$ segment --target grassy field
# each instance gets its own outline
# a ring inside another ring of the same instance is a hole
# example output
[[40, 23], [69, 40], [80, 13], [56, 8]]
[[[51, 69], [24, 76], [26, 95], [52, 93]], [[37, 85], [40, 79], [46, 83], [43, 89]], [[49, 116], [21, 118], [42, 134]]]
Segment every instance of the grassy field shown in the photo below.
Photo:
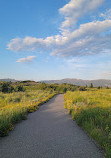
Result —
[[[65, 107], [72, 116], [72, 117], [92, 138], [96, 140], [105, 151], [108, 158], [111, 158], [111, 89], [105, 89], [89, 88], [71, 85], [72, 84], [52, 84], [38, 83], [27, 81], [23, 81], [25, 82], [9, 83], [8, 87], [8, 91], [6, 85], [4, 87], [8, 92], [2, 92], [3, 89], [3, 83], [0, 83], [0, 136], [4, 136], [8, 135], [9, 131], [13, 129], [15, 124], [21, 120], [26, 119], [28, 113], [36, 111], [39, 107], [42, 104], [46, 102], [56, 94], [63, 93], [65, 93], [64, 96], [65, 101], [64, 104]], [[23, 86], [23, 88], [21, 92], [19, 92], [19, 91], [21, 87], [19, 86]]]
[[30, 91], [21, 92], [5, 93], [0, 92], [0, 136], [3, 136], [8, 135], [9, 131], [13, 129], [15, 124], [21, 120], [26, 119], [28, 113], [36, 111], [39, 107], [39, 105], [40, 105], [46, 102], [56, 94], [53, 92], [48, 91], [44, 90], [39, 90], [33, 91], [35, 90], [28, 90]]
[[26, 119], [27, 113], [36, 111], [39, 107], [39, 105], [40, 105], [46, 102], [56, 94], [63, 93], [64, 93], [68, 90], [72, 90], [73, 91], [80, 88], [79, 86], [75, 86], [70, 84], [51, 84], [39, 83], [32, 81], [21, 81], [17, 82], [0, 82], [0, 136], [3, 136], [8, 135], [9, 131], [13, 129], [16, 122], [18, 122], [21, 120]]
[[100, 89], [92, 88], [94, 89], [90, 89], [87, 91], [83, 91], [67, 92], [64, 96], [65, 99], [64, 106], [72, 116], [73, 119], [76, 120], [77, 124], [81, 126], [91, 137], [97, 141], [100, 146], [104, 149], [106, 153], [106, 157], [111, 158], [111, 89]]

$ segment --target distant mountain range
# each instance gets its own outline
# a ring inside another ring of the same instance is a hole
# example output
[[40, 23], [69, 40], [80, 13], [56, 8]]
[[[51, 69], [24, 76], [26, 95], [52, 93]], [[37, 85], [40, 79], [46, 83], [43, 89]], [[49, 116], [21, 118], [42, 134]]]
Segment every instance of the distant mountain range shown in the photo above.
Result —
[[18, 80], [8, 78], [6, 79], [0, 79], [0, 81], [7, 82], [17, 82]]
[[[56, 83], [60, 84], [65, 83], [71, 84], [79, 86], [87, 86], [85, 85], [90, 86], [92, 82], [93, 84], [93, 86], [98, 87], [99, 86], [106, 87], [108, 87], [106, 86], [111, 87], [111, 80], [102, 79], [94, 80], [87, 80], [77, 79], [65, 78], [67, 79], [55, 80], [46, 80], [40, 81], [38, 82], [52, 83], [52, 84]], [[11, 79], [9, 78], [7, 79], [0, 79], [0, 81], [8, 82], [12, 81], [10, 82], [16, 82], [20, 80]]]
[[74, 79], [66, 78], [68, 79], [54, 80], [45, 80], [40, 82], [51, 83], [56, 83], [60, 84], [65, 83], [76, 85], [81, 86], [87, 86], [85, 85], [90, 86], [92, 82], [93, 84], [93, 86], [98, 87], [98, 86], [107, 87], [107, 86], [111, 87], [111, 80], [102, 79], [94, 80], [86, 80], [78, 79]]

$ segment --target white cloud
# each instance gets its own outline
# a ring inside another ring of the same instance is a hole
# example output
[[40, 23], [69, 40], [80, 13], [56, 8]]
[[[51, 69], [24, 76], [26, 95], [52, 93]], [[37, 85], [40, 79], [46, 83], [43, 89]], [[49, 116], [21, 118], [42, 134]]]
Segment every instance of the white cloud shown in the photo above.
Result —
[[109, 9], [105, 12], [100, 14], [100, 18], [101, 17], [105, 19], [111, 19], [111, 9]]
[[17, 62], [30, 62], [35, 58], [37, 57], [34, 56], [27, 56], [26, 58], [22, 58], [16, 61]]
[[68, 39], [68, 43], [64, 43], [66, 44], [62, 47], [58, 49], [57, 47], [53, 50], [51, 54], [53, 55], [62, 56], [78, 56], [89, 55], [93, 54], [106, 53], [108, 50], [111, 51], [111, 46], [110, 42], [111, 40], [111, 36], [109, 35], [102, 35], [105, 31], [110, 29], [111, 27], [111, 20], [105, 20], [107, 21], [100, 22], [100, 21], [88, 23], [89, 24], [84, 24], [77, 30], [76, 30], [73, 32], [72, 33]]
[[[29, 37], [28, 36], [23, 39], [24, 38], [17, 38], [13, 39], [8, 43], [8, 47], [7, 49], [14, 51], [34, 51], [39, 50], [37, 51], [47, 52], [45, 51], [51, 52], [51, 55], [55, 55], [61, 57], [90, 55], [94, 54], [105, 53], [109, 51], [111, 51], [111, 46], [110, 42], [111, 40], [111, 36], [105, 33], [110, 30], [111, 30], [111, 21], [110, 19], [106, 19], [102, 21], [94, 21], [87, 23], [82, 24], [76, 29], [73, 28], [73, 31], [69, 31], [70, 26], [72, 27], [79, 19], [79, 18], [87, 13], [87, 12], [92, 11], [96, 9], [105, 1], [103, 0], [76, 0], [72, 0], [62, 8], [58, 11], [65, 16], [65, 19], [70, 19], [75, 23], [71, 23], [67, 25], [64, 25], [67, 20], [64, 21], [61, 26], [63, 30], [62, 34], [58, 34], [58, 35], [46, 37], [45, 39], [41, 38]], [[63, 28], [67, 26], [69, 28]]]
[[[104, 42], [105, 38], [104, 40], [100, 38], [97, 39], [96, 37], [95, 39], [90, 40], [92, 41], [87, 41], [86, 39], [86, 43], [82, 45], [73, 45], [73, 44], [66, 48], [58, 50], [56, 49], [53, 53], [52, 51], [52, 55], [56, 55], [60, 57], [77, 56], [91, 55], [96, 54], [102, 53], [106, 53], [111, 50], [111, 46], [110, 44], [111, 38], [107, 38], [105, 42], [104, 44]], [[97, 40], [98, 40], [98, 42], [94, 41]]]
[[65, 21], [62, 23], [61, 28], [74, 26], [80, 18], [84, 16], [87, 12], [89, 15], [89, 12], [93, 11], [99, 7], [104, 1], [105, 0], [72, 0], [67, 4], [63, 7], [64, 8], [59, 9], [59, 12], [65, 16]]
[[7, 49], [15, 51], [15, 52], [20, 51], [35, 51], [37, 49], [41, 49], [42, 48], [43, 49], [45, 45], [44, 40], [41, 38], [37, 38], [26, 36], [28, 37], [23, 38], [25, 39], [20, 38], [16, 38], [11, 40], [8, 44], [8, 48]]

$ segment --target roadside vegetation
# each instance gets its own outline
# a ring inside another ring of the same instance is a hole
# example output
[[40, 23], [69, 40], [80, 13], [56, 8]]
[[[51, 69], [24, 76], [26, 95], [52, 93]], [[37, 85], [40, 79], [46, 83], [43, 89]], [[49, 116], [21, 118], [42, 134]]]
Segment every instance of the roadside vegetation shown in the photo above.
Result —
[[72, 116], [73, 120], [76, 120], [77, 124], [83, 128], [92, 138], [96, 140], [105, 151], [108, 158], [111, 158], [111, 89], [108, 87], [104, 88], [100, 87], [96, 88], [93, 87], [93, 83], [89, 88], [88, 86], [82, 87], [84, 86], [79, 86], [63, 83], [65, 84], [53, 84], [39, 83], [32, 81], [22, 81], [14, 83], [10, 82], [0, 82], [0, 136], [4, 136], [8, 135], [9, 131], [13, 130], [14, 126], [16, 123], [21, 121], [22, 120], [27, 119], [27, 114], [35, 111], [39, 109], [39, 106], [46, 102], [55, 95], [58, 94], [63, 93], [64, 95], [65, 103], [64, 101], [64, 106]]
[[38, 91], [20, 92], [16, 92], [8, 94], [6, 94], [0, 93], [0, 136], [3, 136], [8, 135], [9, 131], [13, 129], [15, 124], [21, 120], [27, 119], [26, 118], [28, 113], [34, 112], [35, 111], [40, 108], [39, 107], [40, 105], [46, 102], [56, 94], [49, 91], [45, 91], [39, 90]]
[[38, 109], [40, 105], [46, 102], [56, 94], [65, 93], [67, 90], [74, 91], [80, 88], [78, 85], [78, 87], [73, 85], [67, 84], [60, 84], [62, 85], [57, 84], [53, 84], [37, 83], [33, 81], [24, 81], [20, 82], [13, 83], [9, 82], [0, 82], [0, 136], [4, 136], [8, 135], [9, 131], [13, 130], [15, 124], [18, 122], [27, 118], [27, 114], [35, 111]]
[[34, 88], [30, 86], [30, 88], [28, 88], [24, 86], [19, 83], [1, 83], [0, 86], [0, 123], [0, 136], [4, 136], [8, 135], [9, 131], [13, 130], [15, 124], [21, 120], [23, 120], [27, 118], [27, 114], [35, 111], [38, 109], [40, 105], [46, 102], [56, 94], [56, 92], [49, 90], [50, 91], [37, 89], [35, 91]]
[[106, 153], [106, 157], [111, 158], [111, 89], [107, 89], [99, 87], [100, 88], [95, 88], [91, 87], [93, 88], [88, 88], [87, 91], [78, 91], [72, 92], [68, 91], [64, 96], [65, 102], [64, 101], [64, 106], [72, 116], [72, 120], [76, 120], [77, 124], [83, 128], [97, 143], [104, 149]]

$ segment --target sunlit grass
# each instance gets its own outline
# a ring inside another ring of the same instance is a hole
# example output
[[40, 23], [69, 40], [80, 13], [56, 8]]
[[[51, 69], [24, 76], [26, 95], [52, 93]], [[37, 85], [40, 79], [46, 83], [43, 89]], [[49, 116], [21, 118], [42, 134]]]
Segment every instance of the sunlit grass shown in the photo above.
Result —
[[111, 158], [111, 89], [103, 89], [97, 90], [99, 89], [94, 89], [92, 90], [80, 92], [80, 91], [71, 92], [67, 92], [64, 96], [65, 99], [64, 106], [72, 116], [72, 117], [78, 124], [79, 125], [83, 127], [91, 137], [97, 141], [106, 152], [106, 156], [109, 158]]
[[45, 91], [39, 90], [37, 91], [19, 92], [17, 92], [5, 94], [1, 92], [0, 95], [0, 136], [3, 136], [8, 135], [9, 131], [13, 129], [15, 123], [20, 121], [21, 120], [26, 119], [27, 113], [33, 112], [40, 108], [38, 106], [46, 102], [56, 94], [54, 93], [50, 93], [50, 91]]

